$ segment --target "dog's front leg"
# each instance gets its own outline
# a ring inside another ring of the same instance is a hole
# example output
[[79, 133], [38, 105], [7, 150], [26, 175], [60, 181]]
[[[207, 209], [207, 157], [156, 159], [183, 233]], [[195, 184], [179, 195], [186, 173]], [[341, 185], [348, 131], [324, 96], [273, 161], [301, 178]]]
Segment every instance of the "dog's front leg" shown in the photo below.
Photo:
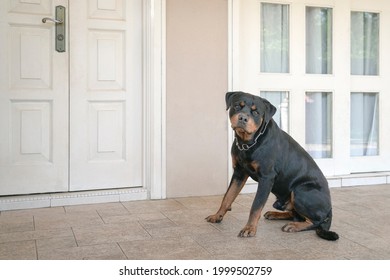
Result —
[[270, 193], [273, 184], [272, 180], [262, 179], [259, 182], [257, 192], [251, 208], [249, 217], [248, 221], [246, 225], [239, 233], [238, 237], [252, 237], [256, 235], [258, 222], [261, 216], [261, 213]]
[[235, 171], [232, 178], [228, 189], [226, 193], [225, 194], [220, 207], [216, 214], [208, 216], [206, 219], [209, 222], [213, 223], [217, 223], [221, 222], [223, 218], [227, 211], [229, 211], [233, 202], [240, 192], [245, 184], [248, 178], [248, 175], [244, 175], [239, 173]]

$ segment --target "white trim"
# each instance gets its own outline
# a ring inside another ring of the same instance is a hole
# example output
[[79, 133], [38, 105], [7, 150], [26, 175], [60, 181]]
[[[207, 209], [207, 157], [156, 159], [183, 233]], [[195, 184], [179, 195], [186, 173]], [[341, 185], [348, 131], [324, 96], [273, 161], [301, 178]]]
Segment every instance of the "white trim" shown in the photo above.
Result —
[[45, 194], [29, 195], [0, 197], [0, 211], [23, 209], [28, 209], [48, 207], [56, 207], [72, 205], [91, 204], [99, 203], [120, 202], [138, 200], [146, 200], [149, 192], [144, 188], [123, 188], [121, 189], [115, 189], [92, 191], [72, 192]]
[[166, 167], [165, 160], [166, 156], [165, 141], [165, 133], [166, 129], [165, 124], [166, 120], [165, 115], [166, 94], [165, 87], [165, 22], [166, 0], [144, 0], [144, 46], [145, 51], [144, 56], [144, 135], [145, 142], [144, 153], [144, 186], [149, 192], [149, 198], [154, 199], [162, 199], [166, 198]]
[[[234, 91], [237, 85], [236, 85], [238, 73], [238, 66], [234, 64], [239, 62], [236, 56], [238, 53], [238, 44], [235, 36], [239, 35], [238, 29], [237, 31], [238, 25], [237, 18], [239, 14], [238, 11], [238, 1], [232, 0], [228, 0], [228, 91]], [[227, 174], [228, 178], [228, 184], [230, 184], [230, 181], [233, 174], [233, 168], [231, 159], [231, 147], [233, 143], [234, 136], [233, 131], [229, 125], [230, 122], [227, 116], [227, 122], [228, 130], [227, 128], [228, 144], [228, 167], [227, 165], [228, 170]]]

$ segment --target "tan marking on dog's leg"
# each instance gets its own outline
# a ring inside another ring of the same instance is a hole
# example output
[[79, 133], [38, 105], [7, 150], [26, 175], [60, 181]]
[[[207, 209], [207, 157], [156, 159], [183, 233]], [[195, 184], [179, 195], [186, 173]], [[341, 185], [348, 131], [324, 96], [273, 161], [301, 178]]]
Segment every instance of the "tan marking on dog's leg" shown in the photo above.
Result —
[[286, 211], [292, 211], [294, 208], [294, 203], [295, 197], [293, 192], [291, 192], [290, 199], [286, 205], [285, 210]]
[[[303, 231], [307, 230], [311, 228], [313, 224], [311, 220], [306, 217], [304, 217], [305, 221], [301, 222], [292, 222], [288, 223], [282, 227], [282, 230], [285, 232], [296, 232]], [[295, 199], [293, 191], [291, 194], [290, 200], [287, 205], [286, 208], [286, 210], [290, 210], [291, 211], [295, 208], [294, 201]]]
[[285, 211], [281, 212], [277, 211], [269, 211], [264, 214], [264, 217], [269, 220], [290, 220], [294, 218], [293, 212], [292, 211], [294, 208], [294, 193], [292, 192], [290, 196], [290, 200], [285, 204]]
[[275, 211], [269, 211], [264, 214], [264, 217], [269, 220], [289, 220], [293, 219], [293, 213], [290, 211], [281, 212]]
[[246, 175], [242, 181], [236, 179], [232, 179], [232, 181], [223, 199], [220, 207], [216, 214], [208, 216], [206, 219], [209, 222], [213, 223], [217, 223], [221, 222], [226, 212], [230, 210], [232, 204], [238, 195], [245, 184], [246, 181], [248, 177]]

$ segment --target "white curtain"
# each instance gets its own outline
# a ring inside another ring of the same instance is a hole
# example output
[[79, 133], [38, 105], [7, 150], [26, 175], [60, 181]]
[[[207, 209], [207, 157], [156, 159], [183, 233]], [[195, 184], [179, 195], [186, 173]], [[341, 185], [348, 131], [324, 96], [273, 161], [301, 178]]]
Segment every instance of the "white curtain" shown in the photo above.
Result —
[[261, 91], [260, 96], [266, 99], [273, 105], [278, 109], [273, 117], [274, 120], [278, 125], [281, 129], [287, 132], [289, 131], [289, 93], [284, 91]]
[[379, 13], [357, 12], [352, 12], [351, 15], [351, 75], [378, 75], [379, 47]]
[[310, 7], [306, 7], [306, 73], [315, 74], [332, 74], [332, 8]]
[[379, 132], [378, 123], [379, 125], [378, 104], [378, 93], [373, 93], [355, 92], [351, 94], [351, 137], [350, 142], [351, 150], [351, 156], [371, 156], [379, 154], [379, 141], [378, 143]]
[[313, 158], [328, 158], [332, 156], [332, 103], [331, 93], [323, 92], [311, 92], [306, 94], [306, 136], [306, 149]]
[[[358, 92], [351, 93], [351, 128], [350, 133], [351, 137], [350, 142], [350, 152], [351, 156], [373, 156], [379, 154], [379, 124], [378, 93]], [[351, 12], [351, 75], [379, 75], [379, 13], [357, 12]]]
[[289, 5], [262, 3], [261, 6], [261, 59], [260, 63], [261, 65], [261, 72], [280, 73], [289, 73]]

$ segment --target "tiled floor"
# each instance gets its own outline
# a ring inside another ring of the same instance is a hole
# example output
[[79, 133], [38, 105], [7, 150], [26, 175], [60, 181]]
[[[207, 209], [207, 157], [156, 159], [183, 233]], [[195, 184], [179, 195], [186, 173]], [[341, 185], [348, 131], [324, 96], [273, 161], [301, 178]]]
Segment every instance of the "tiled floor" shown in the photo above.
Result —
[[[280, 230], [284, 221], [270, 221], [261, 219], [257, 236], [252, 238], [237, 238], [237, 233], [245, 225], [253, 198], [252, 194], [240, 195], [221, 224], [209, 224], [203, 219], [218, 209], [222, 196], [183, 198], [158, 201], [143, 201], [46, 208], [28, 210], [6, 211], [0, 213], [0, 259], [173, 259], [353, 259], [390, 259], [390, 185], [373, 186], [342, 188], [331, 188], [334, 216], [332, 229], [340, 234], [340, 239], [335, 242], [322, 240], [312, 231], [297, 233], [285, 233]], [[264, 210], [270, 210], [274, 199], [271, 196]]]

